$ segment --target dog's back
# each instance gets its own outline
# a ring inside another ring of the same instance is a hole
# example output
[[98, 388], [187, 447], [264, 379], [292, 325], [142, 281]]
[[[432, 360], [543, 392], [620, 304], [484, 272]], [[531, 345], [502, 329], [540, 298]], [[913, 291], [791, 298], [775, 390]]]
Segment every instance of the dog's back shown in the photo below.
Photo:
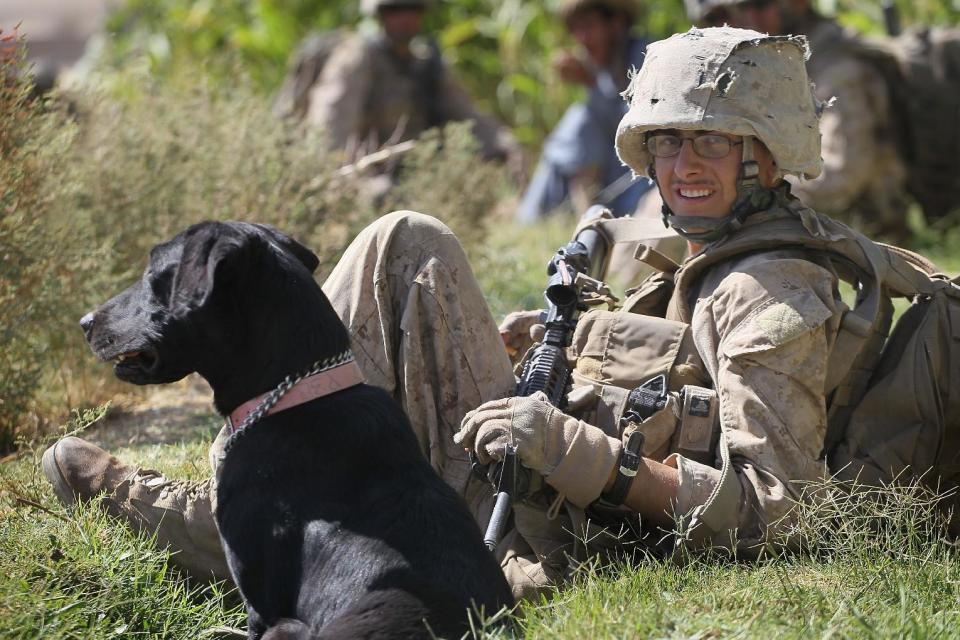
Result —
[[[436, 475], [418, 449], [413, 433], [399, 406], [382, 389], [361, 385], [268, 417], [239, 436], [230, 446], [219, 476], [217, 518], [234, 573], [250, 611], [251, 633], [281, 623], [273, 637], [390, 638], [459, 635], [467, 629], [468, 609], [491, 615], [513, 600], [498, 565], [482, 543], [480, 531], [461, 498]], [[299, 627], [308, 635], [291, 635]]]

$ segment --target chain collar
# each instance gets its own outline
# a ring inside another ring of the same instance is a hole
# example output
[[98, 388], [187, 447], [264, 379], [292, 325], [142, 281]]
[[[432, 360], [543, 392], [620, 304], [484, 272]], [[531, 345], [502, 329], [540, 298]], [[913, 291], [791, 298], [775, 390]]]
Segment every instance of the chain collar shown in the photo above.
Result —
[[243, 419], [239, 426], [233, 425], [229, 415], [227, 419], [227, 425], [232, 431], [230, 442], [251, 426], [259, 421], [268, 414], [287, 393], [303, 380], [355, 361], [355, 358], [351, 350], [347, 349], [340, 354], [315, 362], [309, 370], [295, 376], [287, 376], [275, 389], [264, 396], [254, 410]]

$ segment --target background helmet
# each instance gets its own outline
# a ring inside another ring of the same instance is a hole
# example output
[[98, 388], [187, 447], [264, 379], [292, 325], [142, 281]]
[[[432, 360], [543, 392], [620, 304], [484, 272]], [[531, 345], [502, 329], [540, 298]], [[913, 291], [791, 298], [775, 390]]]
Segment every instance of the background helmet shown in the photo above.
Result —
[[648, 176], [653, 159], [645, 147], [646, 132], [658, 129], [707, 130], [742, 136], [752, 136], [762, 141], [772, 154], [780, 172], [814, 178], [821, 172], [819, 118], [824, 104], [816, 99], [804, 65], [809, 52], [803, 36], [767, 36], [754, 31], [724, 27], [692, 30], [649, 45], [643, 66], [633, 78], [625, 94], [631, 105], [619, 125], [616, 138], [616, 149], [621, 160], [638, 174]]
[[364, 15], [371, 16], [375, 16], [380, 9], [392, 7], [419, 7], [424, 9], [428, 8], [429, 0], [361, 0], [361, 11]]
[[595, 8], [602, 8], [616, 12], [620, 12], [626, 15], [629, 23], [633, 23], [637, 17], [639, 12], [639, 7], [636, 0], [564, 0], [559, 9], [559, 14], [561, 18], [565, 23], [569, 23], [570, 19], [578, 12]]

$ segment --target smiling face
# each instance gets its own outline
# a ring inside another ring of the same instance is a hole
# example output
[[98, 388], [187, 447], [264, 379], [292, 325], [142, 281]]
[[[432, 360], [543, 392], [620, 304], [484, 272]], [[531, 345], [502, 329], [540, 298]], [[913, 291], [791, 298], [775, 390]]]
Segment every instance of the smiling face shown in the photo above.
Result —
[[[684, 138], [678, 154], [668, 157], [655, 157], [654, 162], [658, 183], [663, 199], [675, 215], [722, 218], [729, 215], [737, 196], [737, 188], [742, 162], [742, 137], [710, 131], [688, 131], [663, 130], [652, 132], [652, 135], [663, 133], [670, 134]], [[728, 154], [720, 158], [703, 157], [694, 150], [692, 138], [705, 135], [721, 136], [731, 142]], [[754, 141], [754, 156], [760, 167], [761, 185], [772, 186], [776, 173], [776, 166], [770, 153], [762, 143]]]
[[[671, 157], [656, 157], [654, 161], [659, 187], [664, 200], [674, 214], [684, 216], [724, 217], [729, 214], [737, 193], [737, 181], [740, 171], [742, 155], [742, 144], [731, 146], [728, 154], [721, 158], [705, 158], [696, 153], [691, 140], [684, 140], [679, 152]], [[670, 130], [654, 133], [667, 133], [689, 138], [707, 133], [702, 131], [684, 132]], [[742, 142], [741, 138], [733, 136], [723, 136], [733, 142]]]

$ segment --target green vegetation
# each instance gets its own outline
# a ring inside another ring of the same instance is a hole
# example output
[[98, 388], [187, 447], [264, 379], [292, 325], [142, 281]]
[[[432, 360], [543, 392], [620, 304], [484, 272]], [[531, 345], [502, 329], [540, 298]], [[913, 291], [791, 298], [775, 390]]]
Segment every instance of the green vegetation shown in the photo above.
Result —
[[[106, 49], [104, 62], [111, 68], [146, 68], [155, 76], [164, 77], [186, 68], [192, 73], [202, 70], [217, 80], [241, 74], [249, 77], [258, 92], [268, 95], [280, 85], [288, 53], [309, 30], [328, 30], [361, 22], [358, 0], [217, 0], [127, 0], [109, 22], [110, 44]], [[552, 53], [571, 42], [555, 13], [563, 0], [458, 0], [454, 2], [435, 2], [426, 29], [435, 35], [462, 83], [483, 109], [495, 115], [513, 129], [519, 141], [534, 151], [579, 91], [558, 81], [551, 68]], [[643, 11], [636, 25], [636, 33], [657, 40], [689, 27], [681, 0], [642, 0]], [[820, 8], [862, 32], [883, 33], [883, 15], [877, 0], [818, 0]], [[923, 24], [956, 24], [960, 17], [960, 5], [943, 0], [895, 0], [904, 26]]]
[[[836, 493], [821, 509], [806, 509], [798, 520], [809, 555], [772, 556], [754, 563], [707, 555], [680, 563], [652, 558], [635, 565], [583, 566], [571, 586], [548, 602], [526, 605], [514, 633], [496, 637], [579, 639], [586, 638], [954, 638], [960, 625], [960, 561], [940, 519], [931, 515], [932, 497], [906, 488], [866, 503]], [[0, 585], [0, 638], [105, 640], [111, 638], [215, 638], [217, 626], [243, 627], [244, 614], [235, 597], [223, 584], [205, 588], [187, 583], [167, 562], [165, 554], [152, 549], [149, 540], [104, 517], [94, 504], [70, 513], [58, 504], [38, 471], [41, 442], [36, 449], [25, 450], [17, 461], [0, 465]], [[203, 479], [206, 474], [205, 452], [217, 428], [214, 418], [201, 419], [202, 434], [178, 445], [143, 445], [116, 449], [118, 456], [179, 478]], [[70, 428], [87, 423], [93, 414], [76, 417]], [[94, 437], [108, 437], [102, 429]]]
[[[0, 322], [4, 346], [0, 351], [0, 455], [13, 449], [17, 439], [28, 441], [65, 417], [73, 407], [98, 405], [123, 388], [92, 357], [76, 324], [81, 316], [140, 276], [149, 248], [204, 218], [248, 220], [273, 224], [312, 247], [322, 261], [318, 276], [322, 278], [354, 235], [374, 217], [391, 209], [417, 208], [441, 217], [467, 241], [480, 242], [490, 212], [504, 199], [508, 182], [499, 166], [477, 164], [467, 125], [452, 125], [423, 139], [416, 149], [401, 158], [397, 187], [383, 200], [363, 195], [369, 177], [361, 173], [343, 174], [332, 158], [316, 151], [324, 146], [317, 136], [272, 117], [266, 100], [239, 86], [211, 87], [208, 81], [170, 77], [162, 86], [130, 73], [122, 98], [102, 92], [74, 93], [69, 97], [72, 116], [57, 100], [44, 105], [28, 102], [25, 87], [12, 82], [0, 88], [0, 256]], [[0, 77], [19, 63], [11, 59], [0, 71]]]
[[[149, 538], [132, 534], [125, 527], [105, 516], [95, 502], [70, 513], [59, 505], [39, 471], [39, 449], [28, 448], [22, 451], [20, 460], [0, 466], [0, 617], [3, 621], [0, 637], [58, 639], [157, 638], [196, 639], [220, 625], [242, 626], [244, 616], [235, 593], [226, 594], [222, 584], [205, 587], [190, 584], [169, 567], [167, 554], [154, 548]], [[187, 444], [118, 450], [118, 455], [145, 459], [177, 477], [199, 479], [205, 474], [195, 463], [204, 459], [212, 434]], [[81, 429], [102, 414], [102, 410], [78, 413], [68, 426], [72, 429]], [[209, 434], [211, 422], [207, 420], [205, 431]]]
[[[149, 543], [89, 507], [70, 513], [58, 505], [39, 472], [39, 453], [57, 434], [83, 428], [104, 411], [90, 409], [118, 396], [144, 393], [114, 381], [107, 366], [94, 362], [76, 324], [81, 315], [138, 277], [149, 247], [200, 219], [238, 219], [272, 223], [307, 244], [322, 258], [318, 279], [328, 272], [352, 236], [375, 216], [394, 208], [411, 208], [438, 215], [462, 237], [494, 314], [540, 306], [546, 260], [569, 236], [573, 221], [559, 217], [534, 227], [518, 228], [507, 220], [517, 194], [502, 168], [475, 162], [472, 141], [461, 126], [428, 137], [401, 161], [398, 185], [384, 201], [365, 196], [366, 176], [346, 173], [319, 150], [322, 140], [272, 117], [268, 106], [290, 49], [306, 31], [359, 21], [354, 2], [250, 0], [128, 0], [109, 23], [114, 37], [99, 67], [100, 89], [79, 91], [43, 104], [29, 101], [24, 84], [0, 83], [0, 457], [0, 513], [0, 638], [214, 638], [217, 625], [242, 626], [243, 614], [234, 593], [188, 584]], [[820, 512], [803, 514], [810, 555], [768, 558], [757, 563], [704, 557], [681, 564], [652, 559], [639, 566], [584, 567], [572, 588], [547, 603], [527, 607], [515, 635], [526, 638], [743, 637], [957, 637], [960, 563], [938, 520], [929, 516], [930, 497], [904, 492], [867, 507], [837, 499]], [[431, 25], [468, 90], [513, 127], [523, 143], [535, 148], [576, 93], [552, 79], [548, 52], [567, 38], [549, 11], [553, 5], [512, 0], [468, 0], [440, 4]], [[180, 478], [206, 478], [206, 449], [218, 426], [213, 413], [199, 413], [183, 436], [115, 448], [121, 437], [95, 431], [120, 457]], [[960, 234], [945, 228], [927, 229], [917, 222], [918, 246], [949, 273], [960, 273]], [[650, 0], [639, 29], [659, 37], [686, 26], [678, 0]], [[905, 22], [957, 23], [960, 9], [956, 2], [897, 0]], [[873, 0], [832, 1], [843, 22], [866, 31], [878, 32], [881, 16]], [[0, 58], [0, 78], [20, 65], [18, 58]]]

